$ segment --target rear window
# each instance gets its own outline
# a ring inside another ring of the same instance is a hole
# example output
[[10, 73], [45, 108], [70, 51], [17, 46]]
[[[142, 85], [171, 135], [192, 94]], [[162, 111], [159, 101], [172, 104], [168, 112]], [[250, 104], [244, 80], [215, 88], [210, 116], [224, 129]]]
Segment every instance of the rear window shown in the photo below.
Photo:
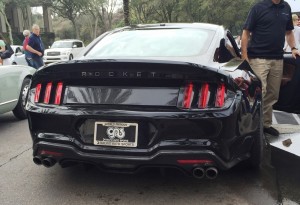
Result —
[[183, 57], [200, 55], [206, 52], [214, 36], [215, 31], [202, 29], [153, 29], [151, 30], [134, 30], [118, 32], [107, 36], [98, 42], [85, 56], [89, 58], [111, 58], [134, 57]]

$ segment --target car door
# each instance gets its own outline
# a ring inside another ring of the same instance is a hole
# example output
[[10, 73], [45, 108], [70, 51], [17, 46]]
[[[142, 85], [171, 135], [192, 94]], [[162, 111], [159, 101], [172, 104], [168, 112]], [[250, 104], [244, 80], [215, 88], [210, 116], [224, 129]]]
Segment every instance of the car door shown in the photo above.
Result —
[[14, 66], [1, 66], [0, 71], [0, 112], [1, 114], [9, 111], [12, 110], [17, 103], [19, 96], [19, 81], [20, 71], [18, 68], [14, 68]]
[[282, 77], [278, 102], [272, 107], [277, 110], [296, 113], [300, 113], [300, 94], [299, 90], [300, 86], [300, 59], [299, 55], [296, 59], [293, 58], [291, 53], [286, 53], [284, 56], [283, 76]]

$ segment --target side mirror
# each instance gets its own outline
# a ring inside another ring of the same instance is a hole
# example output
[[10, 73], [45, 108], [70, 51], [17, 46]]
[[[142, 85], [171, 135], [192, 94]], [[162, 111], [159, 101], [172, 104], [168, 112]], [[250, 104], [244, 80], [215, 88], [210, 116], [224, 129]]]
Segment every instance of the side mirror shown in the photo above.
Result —
[[51, 47], [52, 46], [48, 46], [49, 50]]
[[77, 48], [77, 45], [74, 45], [71, 47], [76, 48]]

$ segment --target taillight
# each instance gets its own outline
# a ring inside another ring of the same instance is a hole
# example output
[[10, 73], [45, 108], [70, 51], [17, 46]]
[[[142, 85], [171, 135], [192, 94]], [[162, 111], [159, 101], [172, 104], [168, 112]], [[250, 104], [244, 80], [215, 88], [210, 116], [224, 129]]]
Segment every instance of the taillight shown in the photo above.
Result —
[[215, 107], [223, 107], [225, 102], [225, 86], [222, 82], [220, 85], [219, 83], [216, 94]]
[[203, 83], [201, 88], [199, 92], [198, 108], [205, 108], [207, 107], [210, 95], [209, 84], [207, 83]]
[[54, 104], [59, 105], [61, 101], [61, 97], [63, 88], [63, 84], [64, 83], [60, 82], [57, 84], [55, 97]]
[[41, 89], [41, 84], [37, 84], [35, 92], [34, 102], [36, 103], [39, 102], [40, 95]]
[[49, 104], [51, 92], [52, 86], [52, 82], [48, 83], [47, 82], [44, 98], [44, 103]]
[[193, 94], [193, 85], [194, 84], [190, 83], [185, 87], [184, 93], [184, 97], [183, 106], [184, 109], [188, 109], [192, 106], [191, 105]]

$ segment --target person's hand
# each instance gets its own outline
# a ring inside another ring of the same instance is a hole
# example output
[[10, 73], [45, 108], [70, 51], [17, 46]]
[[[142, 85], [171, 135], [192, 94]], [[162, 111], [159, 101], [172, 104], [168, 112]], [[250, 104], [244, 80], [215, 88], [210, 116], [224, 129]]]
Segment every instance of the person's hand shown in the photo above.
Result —
[[248, 62], [249, 62], [248, 55], [246, 54], [242, 54], [242, 59], [247, 61]]
[[293, 49], [292, 52], [293, 59], [294, 57], [296, 60], [297, 55], [300, 56], [300, 54], [299, 50], [295, 49]]
[[37, 53], [38, 56], [42, 56], [42, 53], [41, 52], [37, 52]]

